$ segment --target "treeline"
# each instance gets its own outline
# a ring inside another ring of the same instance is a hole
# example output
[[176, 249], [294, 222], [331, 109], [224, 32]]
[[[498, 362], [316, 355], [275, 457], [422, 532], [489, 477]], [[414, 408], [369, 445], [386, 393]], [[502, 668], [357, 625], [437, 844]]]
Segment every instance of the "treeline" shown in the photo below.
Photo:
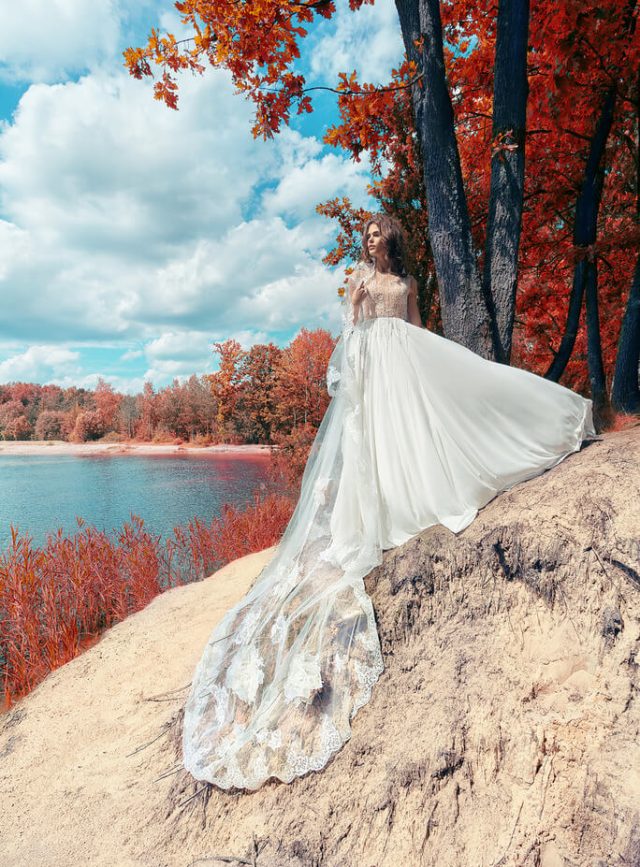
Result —
[[235, 339], [213, 344], [220, 368], [211, 375], [193, 375], [182, 384], [175, 378], [172, 384], [156, 391], [151, 382], [145, 382], [142, 392], [136, 395], [121, 394], [101, 377], [95, 390], [20, 382], [0, 385], [0, 438], [7, 440], [61, 440], [73, 442], [130, 440], [164, 442], [179, 440], [196, 443], [268, 444], [281, 443], [298, 429], [317, 429], [330, 399], [326, 387], [326, 367], [336, 341], [328, 331], [303, 329], [287, 347], [281, 348], [272, 343], [256, 345], [245, 351]]

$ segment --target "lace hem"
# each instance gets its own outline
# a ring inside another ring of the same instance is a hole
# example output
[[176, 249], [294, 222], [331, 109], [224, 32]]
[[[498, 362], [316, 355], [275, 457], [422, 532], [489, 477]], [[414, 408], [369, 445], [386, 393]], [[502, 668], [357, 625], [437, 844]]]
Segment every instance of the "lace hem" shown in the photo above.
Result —
[[[258, 789], [268, 778], [288, 782], [312, 770], [320, 770], [351, 736], [351, 720], [368, 701], [384, 667], [372, 603], [364, 587], [363, 578], [380, 562], [378, 496], [366, 456], [361, 414], [363, 357], [360, 332], [347, 321], [328, 366], [327, 386], [333, 398], [318, 431], [304, 471], [298, 503], [273, 559], [258, 577], [250, 592], [228, 613], [213, 632], [195, 672], [185, 711], [183, 735], [183, 763], [196, 780], [206, 780], [221, 788]], [[343, 478], [344, 467], [350, 469], [346, 484]], [[360, 524], [352, 519], [354, 512], [361, 516]]]

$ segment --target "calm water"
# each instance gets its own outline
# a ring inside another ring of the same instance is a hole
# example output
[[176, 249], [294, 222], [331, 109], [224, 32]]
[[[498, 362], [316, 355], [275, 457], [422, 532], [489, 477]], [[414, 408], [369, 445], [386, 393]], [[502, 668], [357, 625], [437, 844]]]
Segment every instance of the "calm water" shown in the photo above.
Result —
[[176, 525], [186, 525], [194, 516], [209, 521], [220, 513], [221, 504], [228, 502], [241, 506], [249, 502], [256, 487], [267, 482], [268, 457], [211, 456], [90, 456], [0, 456], [0, 549], [4, 550], [10, 541], [10, 525], [30, 534], [37, 546], [45, 541], [47, 534], [61, 528], [67, 533], [77, 532], [76, 516], [82, 517], [87, 523], [110, 533], [130, 520], [130, 512], [140, 516], [149, 530], [168, 537]]

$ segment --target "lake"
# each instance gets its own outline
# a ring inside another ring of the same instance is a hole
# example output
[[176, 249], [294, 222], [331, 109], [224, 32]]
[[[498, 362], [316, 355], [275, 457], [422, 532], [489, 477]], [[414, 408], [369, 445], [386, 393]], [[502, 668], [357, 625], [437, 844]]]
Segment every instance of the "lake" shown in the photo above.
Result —
[[44, 544], [48, 533], [55, 533], [60, 526], [66, 535], [78, 531], [76, 516], [80, 516], [85, 522], [109, 533], [120, 529], [133, 513], [143, 518], [146, 528], [167, 538], [176, 525], [185, 525], [195, 516], [207, 522], [220, 514], [221, 506], [228, 502], [240, 507], [252, 500], [253, 491], [261, 485], [268, 485], [269, 458], [261, 455], [219, 455], [109, 456], [0, 456], [0, 549], [4, 550], [11, 540], [10, 525], [17, 527], [21, 534], [28, 532], [36, 545]]

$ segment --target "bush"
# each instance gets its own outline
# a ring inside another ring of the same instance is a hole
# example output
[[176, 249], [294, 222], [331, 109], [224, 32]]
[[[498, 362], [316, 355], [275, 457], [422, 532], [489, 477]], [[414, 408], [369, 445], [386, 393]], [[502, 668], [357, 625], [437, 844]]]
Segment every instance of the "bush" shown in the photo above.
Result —
[[119, 443], [124, 441], [125, 437], [117, 431], [110, 431], [100, 438], [99, 442], [104, 443]]
[[214, 439], [210, 433], [205, 435], [198, 433], [189, 441], [192, 445], [204, 447], [213, 444]]
[[163, 427], [159, 427], [153, 435], [151, 442], [156, 443], [173, 444], [175, 437], [174, 433]]
[[99, 412], [95, 411], [83, 411], [78, 414], [70, 440], [74, 442], [85, 442], [99, 439], [104, 434], [104, 430], [102, 418]]
[[288, 489], [293, 489], [299, 486], [317, 430], [312, 424], [304, 424], [295, 428], [288, 434], [281, 434], [273, 437], [277, 448], [272, 450], [270, 472], [271, 479], [277, 484], [283, 485]]
[[35, 427], [35, 438], [38, 440], [49, 440], [64, 439], [64, 432], [65, 424], [68, 419], [68, 414], [62, 411], [44, 410], [38, 417]]
[[162, 537], [147, 530], [141, 518], [134, 516], [114, 538], [77, 519], [80, 532], [64, 537], [62, 530], [49, 536], [44, 547], [34, 547], [29, 535], [22, 536], [11, 526], [12, 540], [5, 552], [0, 552], [0, 665], [0, 684], [7, 705], [29, 692], [51, 671], [79, 654], [96, 635], [143, 607], [164, 590], [204, 578], [233, 559], [270, 547], [278, 542], [291, 516], [295, 503], [289, 498], [267, 493], [262, 500], [257, 494], [245, 510], [224, 504], [220, 516], [209, 523], [194, 518], [186, 527], [175, 527], [172, 537], [163, 542]]
[[27, 418], [23, 414], [9, 421], [4, 428], [4, 438], [7, 440], [26, 440], [31, 438], [32, 434], [32, 428]]

